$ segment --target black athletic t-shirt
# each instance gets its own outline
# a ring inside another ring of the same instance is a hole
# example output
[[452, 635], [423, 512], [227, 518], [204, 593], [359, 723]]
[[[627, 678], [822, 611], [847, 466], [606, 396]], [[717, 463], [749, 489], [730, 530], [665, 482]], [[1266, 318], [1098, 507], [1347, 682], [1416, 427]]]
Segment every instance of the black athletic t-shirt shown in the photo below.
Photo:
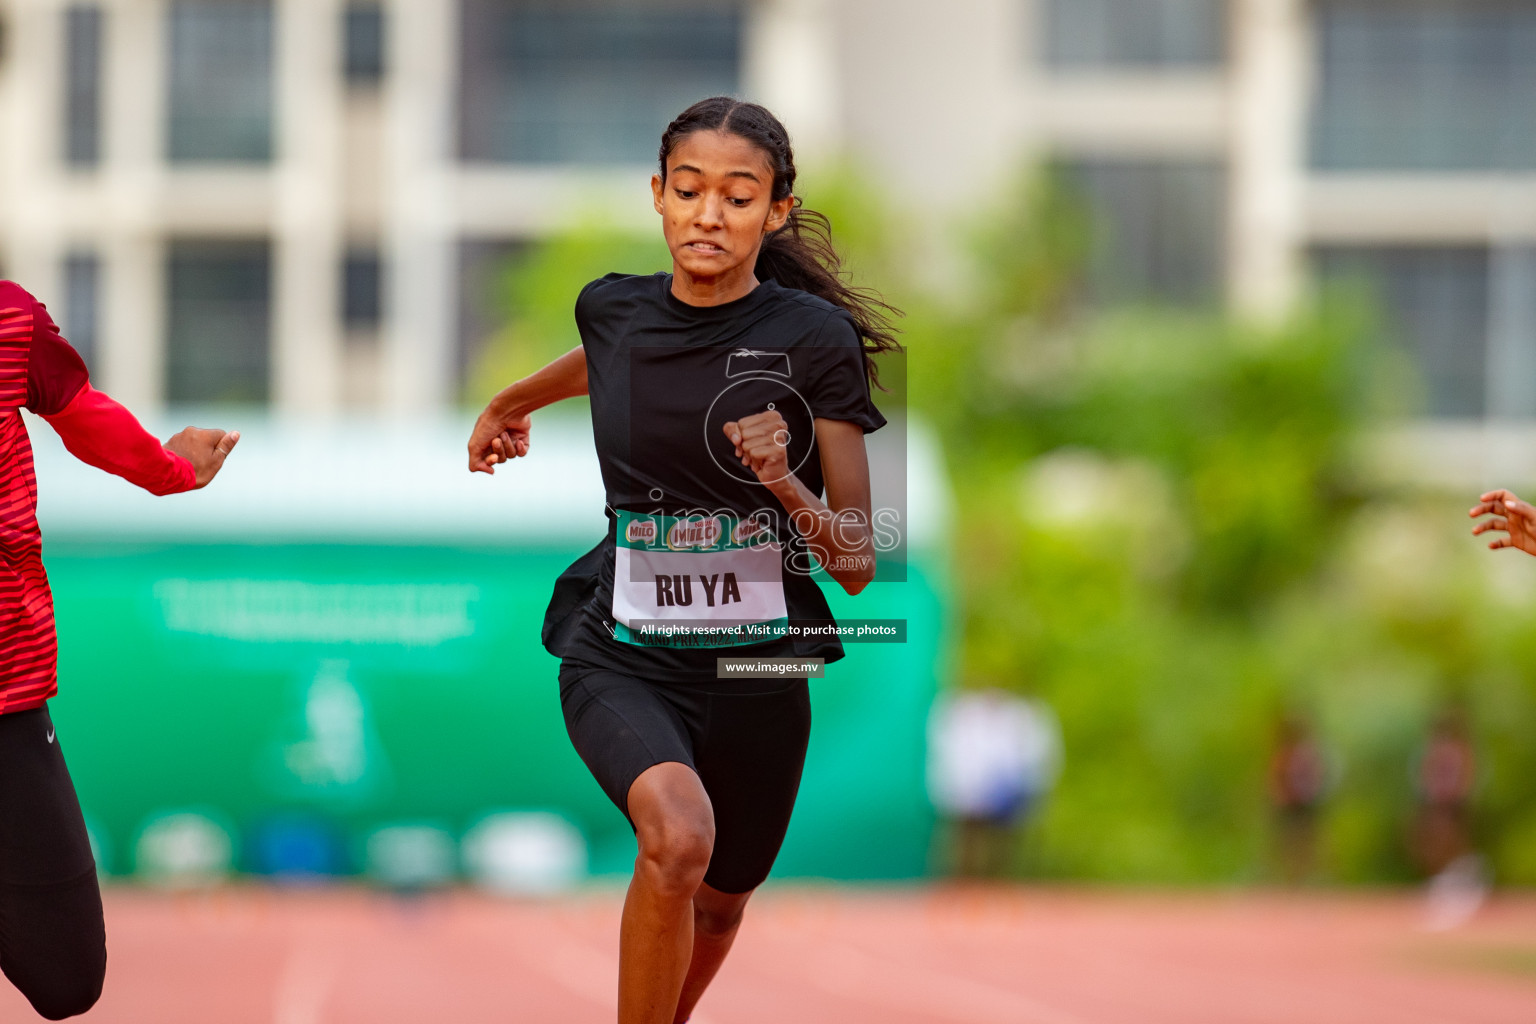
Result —
[[[782, 589], [782, 603], [776, 611], [740, 615], [744, 619], [831, 623], [830, 609], [808, 570], [815, 565], [779, 500], [735, 456], [722, 424], [774, 407], [787, 422], [789, 467], [812, 493], [825, 490], [812, 420], [822, 418], [858, 423], [867, 433], [886, 423], [870, 399], [862, 345], [849, 313], [822, 299], [766, 280], [740, 300], [709, 307], [691, 306], [672, 295], [670, 273], [648, 276], [610, 275], [583, 288], [574, 310], [586, 357], [595, 443], [607, 496], [608, 534], [561, 575], [546, 615], [542, 637], [547, 649], [558, 656], [643, 677], [680, 681], [716, 678], [716, 657], [790, 655], [838, 660], [844, 653], [836, 636], [751, 641], [748, 633], [732, 641], [643, 638], [619, 620], [637, 610], [631, 598], [677, 606], [641, 614], [704, 616], [745, 607]], [[677, 546], [655, 535], [658, 526], [692, 542], [686, 568], [744, 569], [735, 604], [728, 604], [733, 573], [681, 571], [669, 581], [657, 577], [673, 568], [641, 571], [626, 558], [675, 559]], [[753, 528], [765, 527], [778, 542], [771, 574], [764, 571], [764, 551], [730, 551], [734, 524], [750, 546]], [[620, 615], [615, 616], [616, 560], [627, 566], [619, 575]], [[636, 545], [636, 531], [652, 540]]]

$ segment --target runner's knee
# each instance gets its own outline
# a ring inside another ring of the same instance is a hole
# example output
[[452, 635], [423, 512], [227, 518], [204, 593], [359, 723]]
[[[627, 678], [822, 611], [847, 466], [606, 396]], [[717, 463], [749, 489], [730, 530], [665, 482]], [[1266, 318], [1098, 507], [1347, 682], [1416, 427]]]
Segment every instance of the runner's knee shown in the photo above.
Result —
[[710, 863], [715, 839], [715, 821], [710, 801], [695, 772], [688, 766], [677, 763], [661, 763], [647, 770], [631, 786], [628, 797], [628, 810], [636, 831], [639, 848], [636, 870], [653, 886], [671, 895], [691, 897], [701, 883]]
[[739, 926], [744, 915], [746, 899], [725, 906], [715, 905], [696, 905], [695, 918], [695, 932], [714, 937], [723, 937], [732, 934]]
[[646, 871], [652, 883], [667, 891], [690, 896], [702, 881], [710, 862], [714, 840], [713, 824], [706, 815], [692, 814], [668, 815], [637, 830], [640, 851], [639, 860], [641, 869]]

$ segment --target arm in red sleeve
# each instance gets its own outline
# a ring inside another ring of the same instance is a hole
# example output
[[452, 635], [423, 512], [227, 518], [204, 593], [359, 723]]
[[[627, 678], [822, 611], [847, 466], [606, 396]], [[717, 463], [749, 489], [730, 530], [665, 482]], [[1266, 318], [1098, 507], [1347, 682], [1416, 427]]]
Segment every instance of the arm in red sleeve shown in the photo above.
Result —
[[165, 449], [158, 440], [144, 429], [130, 411], [104, 393], [97, 391], [87, 383], [60, 413], [44, 417], [58, 433], [69, 451], [84, 462], [119, 476], [157, 496], [192, 490], [196, 485], [194, 469], [188, 460]]
[[26, 409], [45, 417], [61, 412], [89, 381], [86, 365], [76, 350], [64, 339], [44, 306], [27, 295], [33, 311], [32, 333], [28, 348]]
[[124, 406], [91, 387], [84, 361], [62, 336], [41, 303], [33, 303], [33, 333], [28, 355], [28, 409], [42, 416], [58, 432], [70, 452], [88, 464], [120, 476], [158, 496], [193, 489], [196, 483], [194, 469], [187, 460], [166, 450]]

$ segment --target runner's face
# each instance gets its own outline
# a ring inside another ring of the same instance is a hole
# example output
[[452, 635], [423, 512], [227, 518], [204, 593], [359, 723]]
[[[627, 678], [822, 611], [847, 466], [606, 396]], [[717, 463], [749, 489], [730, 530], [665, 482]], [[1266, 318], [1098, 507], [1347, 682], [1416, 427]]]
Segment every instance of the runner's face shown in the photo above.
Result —
[[663, 221], [664, 234], [674, 262], [674, 272], [700, 282], [723, 284], [750, 279], [763, 236], [783, 226], [793, 202], [792, 197], [772, 202], [773, 175], [767, 155], [758, 147], [737, 135], [719, 131], [699, 131], [682, 139], [668, 156], [666, 181], [656, 174], [652, 181], [654, 204]]

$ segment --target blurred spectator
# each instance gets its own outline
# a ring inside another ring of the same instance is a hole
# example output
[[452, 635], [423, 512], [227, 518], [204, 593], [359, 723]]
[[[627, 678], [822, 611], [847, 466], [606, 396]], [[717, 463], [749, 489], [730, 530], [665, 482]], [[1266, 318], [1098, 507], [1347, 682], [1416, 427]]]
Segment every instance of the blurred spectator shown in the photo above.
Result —
[[939, 813], [952, 823], [951, 872], [961, 877], [997, 877], [1005, 874], [1012, 861], [1018, 826], [1034, 811], [1055, 780], [1061, 754], [1059, 728], [1054, 715], [1045, 704], [990, 688], [941, 696], [930, 715], [928, 781], [930, 796]]
[[1276, 818], [1280, 876], [1287, 884], [1295, 884], [1310, 878], [1314, 866], [1318, 814], [1327, 786], [1328, 767], [1323, 753], [1309, 725], [1298, 715], [1285, 715], [1278, 723], [1269, 773], [1270, 795]]
[[1476, 760], [1464, 709], [1454, 704], [1442, 711], [1435, 721], [1417, 766], [1418, 811], [1413, 835], [1416, 858], [1430, 878], [1427, 899], [1427, 926], [1439, 929], [1454, 927], [1469, 919], [1485, 899], [1487, 887], [1481, 861], [1475, 851], [1470, 834], [1470, 805], [1476, 777]]
[[1416, 854], [1421, 865], [1431, 876], [1440, 873], [1457, 858], [1471, 852], [1469, 832], [1469, 807], [1475, 776], [1475, 762], [1464, 714], [1460, 709], [1452, 707], [1442, 712], [1436, 719], [1417, 767], [1417, 783], [1419, 810], [1415, 832]]

